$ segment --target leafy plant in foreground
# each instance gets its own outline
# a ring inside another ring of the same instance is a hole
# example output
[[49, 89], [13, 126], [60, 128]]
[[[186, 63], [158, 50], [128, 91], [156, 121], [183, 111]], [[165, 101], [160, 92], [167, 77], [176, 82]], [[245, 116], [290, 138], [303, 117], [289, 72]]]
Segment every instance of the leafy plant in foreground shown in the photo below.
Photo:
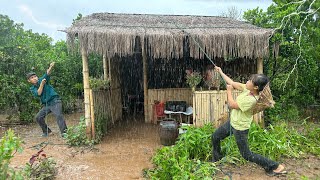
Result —
[[51, 180], [55, 178], [57, 172], [55, 167], [56, 163], [53, 158], [47, 157], [47, 155], [43, 152], [43, 148], [30, 158], [29, 163], [27, 163], [25, 168], [24, 171], [25, 174], [28, 178], [38, 180], [46, 179], [47, 180]]
[[13, 157], [16, 152], [22, 152], [21, 143], [20, 137], [16, 137], [13, 130], [10, 129], [6, 131], [5, 135], [1, 138], [0, 143], [0, 179], [22, 179], [21, 173], [17, 171], [16, 172], [13, 168], [9, 167], [10, 161]]
[[68, 127], [65, 138], [66, 139], [66, 143], [71, 146], [76, 146], [91, 145], [94, 143], [88, 139], [86, 133], [86, 126], [84, 117], [81, 117], [80, 120], [79, 124], [74, 126]]

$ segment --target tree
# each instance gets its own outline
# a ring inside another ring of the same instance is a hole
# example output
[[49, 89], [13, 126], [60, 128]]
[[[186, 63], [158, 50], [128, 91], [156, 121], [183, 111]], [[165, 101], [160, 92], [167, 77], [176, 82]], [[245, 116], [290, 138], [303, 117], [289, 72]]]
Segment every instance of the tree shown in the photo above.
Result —
[[273, 28], [273, 33], [270, 39], [270, 57], [265, 63], [265, 68], [272, 81], [272, 88], [275, 95], [285, 104], [289, 105], [306, 106], [313, 103], [319, 102], [320, 94], [320, 71], [319, 67], [320, 45], [319, 14], [320, 4], [320, 0], [304, 0], [300, 1], [282, 0], [274, 0], [272, 4], [265, 13], [258, 8], [244, 12], [244, 19], [255, 25], [266, 28]]
[[236, 8], [238, 7], [232, 6], [228, 8], [226, 12], [222, 12], [221, 15], [222, 17], [226, 17], [231, 18], [237, 20], [242, 20], [242, 15], [241, 11], [240, 11]]

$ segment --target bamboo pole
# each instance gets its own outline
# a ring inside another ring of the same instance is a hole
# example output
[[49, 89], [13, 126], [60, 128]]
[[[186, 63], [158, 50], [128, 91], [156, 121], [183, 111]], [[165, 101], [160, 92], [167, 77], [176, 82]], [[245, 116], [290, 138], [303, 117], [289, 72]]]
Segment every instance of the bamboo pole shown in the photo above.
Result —
[[[259, 74], [263, 74], [263, 60], [261, 57], [257, 59], [257, 73]], [[264, 119], [262, 118], [260, 118], [256, 120], [257, 122], [260, 126], [260, 127], [264, 127]], [[262, 115], [263, 115], [263, 112], [259, 113]]]
[[[145, 47], [146, 48], [144, 43], [142, 45], [142, 50], [143, 66], [143, 79], [144, 95], [144, 110], [145, 122], [147, 122], [151, 119], [147, 118], [149, 117], [148, 112], [148, 87], [147, 72], [148, 68], [147, 67], [147, 58], [146, 51]], [[141, 41], [143, 42], [145, 41]]]
[[103, 68], [104, 76], [104, 80], [107, 80], [108, 78], [108, 64], [106, 56], [106, 54], [104, 54], [103, 57]]
[[110, 106], [111, 120], [113, 125], [114, 123], [114, 115], [113, 111], [114, 107], [113, 105], [112, 107], [113, 101], [114, 98], [112, 98], [113, 96], [112, 88], [115, 88], [114, 85], [111, 73], [111, 59], [112, 58], [108, 57], [109, 74], [110, 87], [109, 90], [109, 102]]
[[257, 73], [259, 74], [263, 74], [263, 58], [259, 57], [258, 59], [257, 57]]
[[110, 86], [111, 84], [111, 59], [112, 58], [108, 57], [108, 64], [109, 70], [109, 74]]
[[94, 106], [93, 93], [91, 88], [90, 90], [90, 103], [91, 119], [91, 125], [92, 129], [91, 130], [92, 134], [92, 138], [95, 139], [95, 123], [94, 110]]
[[91, 135], [91, 120], [90, 103], [90, 94], [89, 79], [89, 75], [88, 60], [87, 53], [84, 47], [82, 47], [81, 50], [82, 59], [83, 67], [83, 77], [84, 95], [84, 99], [85, 113], [86, 131], [87, 136], [90, 140], [92, 138]]

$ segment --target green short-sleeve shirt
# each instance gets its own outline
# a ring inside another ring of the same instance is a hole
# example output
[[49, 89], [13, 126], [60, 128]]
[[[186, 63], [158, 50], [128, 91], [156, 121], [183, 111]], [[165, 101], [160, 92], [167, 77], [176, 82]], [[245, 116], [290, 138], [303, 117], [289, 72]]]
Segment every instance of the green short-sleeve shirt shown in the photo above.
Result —
[[243, 85], [243, 90], [241, 94], [236, 98], [236, 101], [239, 107], [239, 109], [232, 109], [231, 114], [231, 126], [237, 130], [245, 130], [249, 129], [253, 119], [253, 114], [252, 110], [256, 103], [259, 96], [255, 96], [255, 97], [251, 95], [249, 90], [248, 89], [247, 90], [245, 85]]

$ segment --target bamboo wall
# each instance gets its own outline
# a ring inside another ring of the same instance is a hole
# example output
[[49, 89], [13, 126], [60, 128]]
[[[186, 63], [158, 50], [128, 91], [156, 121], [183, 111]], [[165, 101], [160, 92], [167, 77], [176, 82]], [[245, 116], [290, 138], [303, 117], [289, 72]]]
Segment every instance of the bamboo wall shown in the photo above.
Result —
[[[101, 130], [106, 131], [108, 126], [112, 123], [111, 120], [111, 109], [109, 101], [110, 101], [109, 91], [105, 90], [92, 90], [92, 96], [93, 112], [90, 113], [94, 116], [94, 120], [95, 126], [94, 132], [99, 132], [100, 129], [96, 129], [98, 124], [102, 126], [101, 129]], [[104, 121], [102, 122], [97, 122], [99, 121]], [[101, 133], [105, 133], [107, 132], [103, 132]]]
[[[195, 126], [201, 127], [205, 124], [210, 123], [212, 123], [217, 127], [224, 123], [227, 119], [228, 112], [227, 101], [227, 94], [226, 90], [222, 90], [218, 91], [195, 91], [193, 95], [193, 119]], [[254, 115], [254, 122], [255, 122], [263, 126], [263, 112]], [[240, 93], [240, 91], [233, 91], [233, 97], [236, 98]]]
[[[102, 125], [106, 127], [108, 127], [115, 122], [120, 120], [122, 117], [122, 111], [121, 94], [121, 90], [119, 89], [111, 89], [107, 90], [93, 90], [92, 92], [93, 108], [93, 112], [90, 113], [94, 116], [95, 126], [97, 128], [96, 124], [98, 124], [97, 120], [101, 120], [102, 119], [106, 121]], [[108, 130], [103, 127], [104, 131]]]
[[167, 101], [186, 101], [189, 106], [192, 106], [193, 102], [192, 97], [192, 92], [191, 88], [170, 88], [166, 89], [148, 89], [148, 114], [147, 122], [152, 122], [153, 109], [152, 108], [154, 104], [154, 101], [166, 102]]

